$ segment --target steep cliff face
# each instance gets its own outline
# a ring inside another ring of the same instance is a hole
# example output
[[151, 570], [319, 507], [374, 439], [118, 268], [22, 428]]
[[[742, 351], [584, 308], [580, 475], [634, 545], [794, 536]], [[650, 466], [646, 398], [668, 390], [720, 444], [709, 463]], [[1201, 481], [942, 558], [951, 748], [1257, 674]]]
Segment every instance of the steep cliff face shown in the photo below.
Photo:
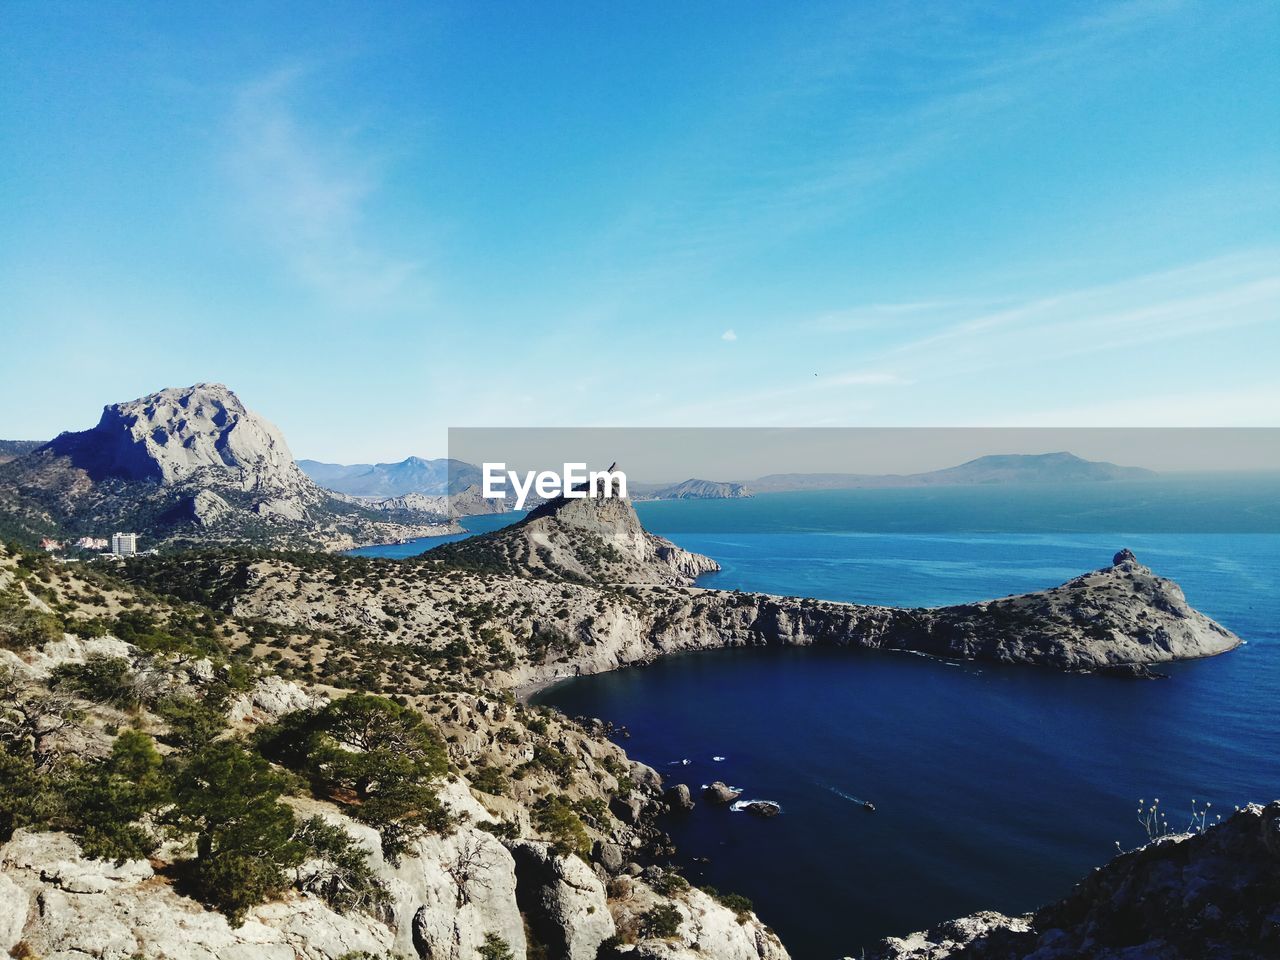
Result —
[[[923, 653], [944, 658], [1032, 664], [1070, 670], [1094, 670], [1131, 667], [1134, 675], [1143, 675], [1146, 667], [1176, 660], [1216, 655], [1238, 646], [1239, 638], [1188, 605], [1180, 587], [1139, 564], [1128, 550], [1118, 553], [1112, 565], [1047, 590], [983, 603], [930, 609], [903, 609], [696, 589], [677, 592], [655, 589], [639, 592], [641, 604], [621, 605], [611, 614], [596, 612], [583, 629], [587, 641], [573, 658], [572, 672], [595, 673], [677, 651], [743, 646], [830, 646]], [[530, 682], [565, 673], [558, 665], [532, 666], [527, 675]]]
[[136, 400], [106, 406], [98, 424], [87, 432], [63, 434], [47, 445], [54, 453], [66, 455], [92, 476], [112, 476], [135, 480], [149, 480], [168, 485], [197, 481], [212, 487], [230, 487], [246, 491], [260, 490], [312, 501], [321, 498], [318, 488], [298, 468], [280, 431], [264, 418], [249, 411], [232, 391], [222, 384], [202, 383], [190, 387], [166, 389]]
[[0, 518], [28, 535], [106, 535], [116, 528], [142, 533], [145, 547], [170, 540], [340, 547], [440, 532], [443, 518], [402, 508], [391, 514], [377, 513], [322, 490], [299, 469], [281, 432], [267, 420], [247, 409], [235, 394], [222, 384], [204, 384], [164, 390], [136, 400], [106, 406], [97, 425], [89, 430], [63, 434], [33, 452], [0, 467]]
[[1082, 881], [1069, 896], [1030, 915], [1014, 918], [991, 912], [980, 913], [901, 938], [889, 938], [865, 956], [867, 960], [1140, 960], [1259, 960], [1280, 955], [1280, 804], [1279, 800], [1266, 806], [1250, 805], [1222, 823], [1200, 832], [1163, 838], [1136, 851], [1120, 855]]

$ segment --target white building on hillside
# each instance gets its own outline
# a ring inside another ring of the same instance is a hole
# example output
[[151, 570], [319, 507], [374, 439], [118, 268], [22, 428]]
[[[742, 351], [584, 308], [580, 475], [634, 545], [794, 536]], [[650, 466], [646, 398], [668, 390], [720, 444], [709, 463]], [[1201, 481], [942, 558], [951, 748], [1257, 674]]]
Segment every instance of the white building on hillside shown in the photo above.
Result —
[[111, 553], [118, 556], [132, 556], [137, 554], [137, 534], [117, 532], [112, 535], [111, 542]]

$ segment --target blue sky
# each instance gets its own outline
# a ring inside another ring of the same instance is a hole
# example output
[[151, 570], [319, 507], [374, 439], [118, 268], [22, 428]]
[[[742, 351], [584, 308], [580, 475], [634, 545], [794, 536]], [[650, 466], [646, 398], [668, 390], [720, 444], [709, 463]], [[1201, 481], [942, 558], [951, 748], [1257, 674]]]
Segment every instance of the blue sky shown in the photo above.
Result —
[[843, 3], [311, 4], [218, 5], [6, 3], [0, 17], [0, 204], [0, 436], [40, 438], [93, 423], [102, 404], [202, 380], [222, 381], [283, 428], [297, 456], [349, 461], [443, 454], [447, 426], [592, 425], [1280, 425], [1280, 5], [1138, 1], [1094, 4]]

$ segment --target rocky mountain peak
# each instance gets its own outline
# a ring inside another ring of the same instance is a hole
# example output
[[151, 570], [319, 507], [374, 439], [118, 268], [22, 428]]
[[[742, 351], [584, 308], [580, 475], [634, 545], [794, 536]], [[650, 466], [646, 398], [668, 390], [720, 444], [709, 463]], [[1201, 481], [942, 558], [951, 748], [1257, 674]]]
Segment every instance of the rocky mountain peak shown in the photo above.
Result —
[[1128, 563], [1137, 565], [1137, 558], [1129, 548], [1123, 548], [1114, 555], [1112, 562], [1113, 566], [1119, 566]]
[[503, 562], [519, 573], [583, 580], [634, 583], [692, 583], [699, 575], [720, 569], [713, 559], [686, 551], [667, 540], [645, 530], [630, 499], [616, 495], [608, 497], [554, 498], [530, 511], [520, 522], [462, 543], [443, 546], [435, 556], [471, 555], [480, 550], [504, 558]]
[[220, 383], [199, 383], [189, 387], [165, 389], [138, 399], [106, 406], [97, 426], [88, 431], [62, 435], [49, 445], [57, 452], [70, 455], [93, 476], [112, 476], [174, 485], [199, 477], [203, 482], [240, 489], [299, 493], [313, 486], [297, 467], [283, 435], [273, 424], [248, 410], [233, 391]]

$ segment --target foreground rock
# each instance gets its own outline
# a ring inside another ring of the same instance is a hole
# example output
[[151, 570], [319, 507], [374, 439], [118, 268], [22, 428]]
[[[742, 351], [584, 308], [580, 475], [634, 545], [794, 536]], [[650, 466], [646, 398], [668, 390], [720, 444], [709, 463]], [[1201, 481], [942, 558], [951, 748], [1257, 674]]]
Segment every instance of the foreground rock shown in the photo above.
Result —
[[1280, 956], [1280, 803], [1252, 805], [1201, 834], [1170, 837], [1116, 858], [1089, 876], [1066, 898], [1023, 917], [1011, 918], [992, 912], [980, 913], [902, 938], [890, 938], [863, 955], [868, 960], [1103, 960], [1249, 960]]
[[176, 893], [168, 884], [154, 882], [152, 868], [144, 862], [127, 862], [119, 867], [102, 861], [86, 860], [69, 836], [19, 831], [0, 851], [0, 950], [10, 953], [24, 943], [26, 952], [18, 955], [60, 960], [89, 956], [118, 960], [139, 956], [193, 960], [330, 960], [355, 951], [384, 952], [392, 947], [392, 935], [385, 925], [363, 915], [339, 916], [315, 898], [303, 897], [257, 907], [242, 925], [234, 927], [222, 916]]
[[[789, 960], [789, 955], [777, 935], [749, 912], [738, 913], [726, 907], [702, 890], [690, 887], [679, 894], [672, 902], [678, 912], [679, 921], [673, 934], [659, 937], [636, 937], [633, 944], [615, 946], [604, 944], [599, 956], [605, 960], [706, 960], [711, 957], [721, 960]], [[646, 886], [636, 883], [610, 904], [617, 928], [630, 934], [644, 929], [646, 913], [666, 902]]]
[[535, 933], [553, 956], [567, 960], [594, 960], [601, 944], [616, 933], [616, 926], [608, 908], [605, 886], [578, 857], [558, 857], [550, 844], [524, 841], [513, 845], [521, 904], [526, 913], [534, 918]]

